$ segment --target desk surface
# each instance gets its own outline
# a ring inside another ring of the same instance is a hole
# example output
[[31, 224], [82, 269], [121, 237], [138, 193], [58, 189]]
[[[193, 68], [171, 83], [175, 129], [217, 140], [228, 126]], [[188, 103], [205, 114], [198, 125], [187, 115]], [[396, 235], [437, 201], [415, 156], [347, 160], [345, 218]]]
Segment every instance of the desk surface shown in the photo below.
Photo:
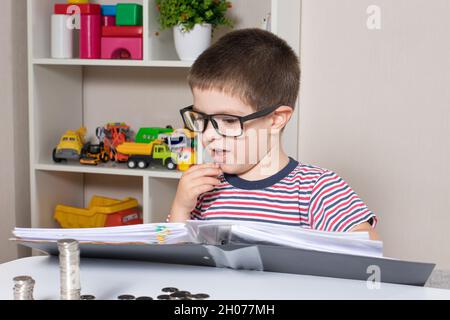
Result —
[[[81, 259], [81, 278], [82, 294], [93, 294], [99, 299], [115, 299], [122, 294], [131, 294], [137, 296], [150, 296], [154, 298], [160, 294], [163, 287], [175, 287], [195, 293], [208, 293], [212, 299], [245, 299], [249, 300], [304, 299], [450, 299], [450, 290], [388, 284], [382, 282], [379, 289], [368, 289], [365, 281], [348, 280], [322, 277], [255, 271], [235, 270], [220, 268], [165, 264], [133, 261], [104, 260], [96, 259]], [[13, 298], [13, 277], [20, 275], [28, 275], [33, 277], [36, 283], [33, 297], [37, 300], [48, 300], [59, 299], [59, 263], [56, 257], [39, 256], [21, 259], [0, 265], [0, 299], [5, 300]]]

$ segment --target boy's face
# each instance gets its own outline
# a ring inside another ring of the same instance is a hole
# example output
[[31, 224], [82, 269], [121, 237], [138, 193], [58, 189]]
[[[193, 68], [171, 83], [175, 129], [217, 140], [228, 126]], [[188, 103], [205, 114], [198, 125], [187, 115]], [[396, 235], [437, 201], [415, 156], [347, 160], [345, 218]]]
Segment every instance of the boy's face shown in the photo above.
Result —
[[[202, 143], [206, 151], [215, 163], [219, 163], [223, 172], [233, 174], [241, 174], [249, 170], [258, 163], [268, 153], [271, 142], [271, 136], [273, 140], [273, 118], [271, 115], [244, 122], [243, 133], [240, 137], [225, 137], [217, 133], [210, 120], [202, 136]], [[210, 115], [217, 114], [225, 114], [239, 116], [246, 116], [255, 112], [253, 108], [245, 103], [238, 97], [232, 96], [217, 90], [201, 90], [193, 88], [194, 104], [194, 110]]]

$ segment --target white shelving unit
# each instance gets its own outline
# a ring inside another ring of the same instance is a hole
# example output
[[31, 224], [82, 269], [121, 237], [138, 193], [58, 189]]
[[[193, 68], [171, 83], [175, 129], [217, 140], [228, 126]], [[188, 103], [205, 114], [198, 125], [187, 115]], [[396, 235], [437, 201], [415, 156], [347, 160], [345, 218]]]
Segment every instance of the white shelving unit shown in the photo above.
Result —
[[[108, 163], [94, 167], [86, 166], [73, 162], [57, 164], [51, 160], [51, 153], [63, 133], [67, 130], [87, 126], [89, 140], [94, 141], [95, 128], [110, 122], [126, 122], [135, 130], [141, 127], [172, 125], [176, 127], [183, 127], [178, 110], [192, 102], [192, 98], [186, 79], [191, 62], [179, 61], [174, 48], [172, 32], [168, 30], [160, 32], [156, 18], [155, 0], [104, 0], [91, 2], [104, 4], [122, 2], [142, 3], [144, 10], [144, 57], [143, 61], [109, 60], [53, 59], [50, 55], [50, 19], [54, 3], [64, 3], [64, 0], [28, 0], [29, 114], [31, 184], [31, 207], [32, 227], [58, 227], [52, 216], [56, 204], [86, 206], [93, 194], [121, 198], [132, 196], [139, 200], [145, 222], [157, 222], [164, 221], [172, 202], [181, 173], [155, 167], [145, 170], [130, 170], [123, 164]], [[260, 26], [267, 13], [272, 13], [272, 31], [287, 40], [295, 49], [299, 49], [300, 31], [300, 0], [234, 0], [229, 16], [236, 21], [235, 29]], [[285, 133], [286, 137], [285, 148], [290, 155], [297, 156], [297, 131], [297, 110]], [[215, 39], [231, 29], [221, 28], [215, 32]]]
[[134, 66], [139, 67], [169, 67], [188, 68], [192, 66], [192, 62], [187, 61], [165, 60], [149, 60], [145, 61], [129, 60], [101, 60], [94, 59], [90, 60], [84, 59], [48, 59], [43, 58], [39, 59], [33, 59], [33, 65], [65, 65], [88, 66], [121, 66], [130, 67]]

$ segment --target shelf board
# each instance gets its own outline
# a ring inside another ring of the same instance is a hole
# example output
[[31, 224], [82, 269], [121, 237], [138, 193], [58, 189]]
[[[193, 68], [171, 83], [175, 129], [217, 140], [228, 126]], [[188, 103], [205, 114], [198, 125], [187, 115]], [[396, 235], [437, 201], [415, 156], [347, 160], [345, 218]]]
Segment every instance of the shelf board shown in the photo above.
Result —
[[34, 165], [34, 169], [40, 171], [68, 172], [112, 175], [133, 176], [175, 179], [179, 179], [183, 172], [175, 171], [170, 171], [161, 167], [150, 167], [146, 169], [131, 169], [127, 168], [126, 164], [108, 163], [95, 166], [83, 165], [75, 162], [71, 163], [63, 163], [59, 164], [51, 163], [40, 163]]
[[153, 67], [163, 67], [186, 68], [190, 68], [193, 63], [192, 61], [170, 60], [121, 60], [99, 59], [51, 59], [41, 58], [39, 59], [33, 59], [32, 62], [35, 65], [58, 65], [81, 66], [120, 66]]

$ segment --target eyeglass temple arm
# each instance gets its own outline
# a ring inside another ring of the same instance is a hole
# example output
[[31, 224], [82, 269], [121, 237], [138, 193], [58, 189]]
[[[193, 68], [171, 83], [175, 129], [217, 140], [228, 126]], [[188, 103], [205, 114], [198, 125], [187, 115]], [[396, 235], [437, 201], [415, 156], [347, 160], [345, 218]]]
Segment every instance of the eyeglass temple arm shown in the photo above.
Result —
[[243, 122], [257, 118], [265, 116], [271, 113], [281, 106], [277, 106], [275, 107], [267, 108], [256, 112], [252, 114], [242, 117], [241, 116], [241, 121]]

